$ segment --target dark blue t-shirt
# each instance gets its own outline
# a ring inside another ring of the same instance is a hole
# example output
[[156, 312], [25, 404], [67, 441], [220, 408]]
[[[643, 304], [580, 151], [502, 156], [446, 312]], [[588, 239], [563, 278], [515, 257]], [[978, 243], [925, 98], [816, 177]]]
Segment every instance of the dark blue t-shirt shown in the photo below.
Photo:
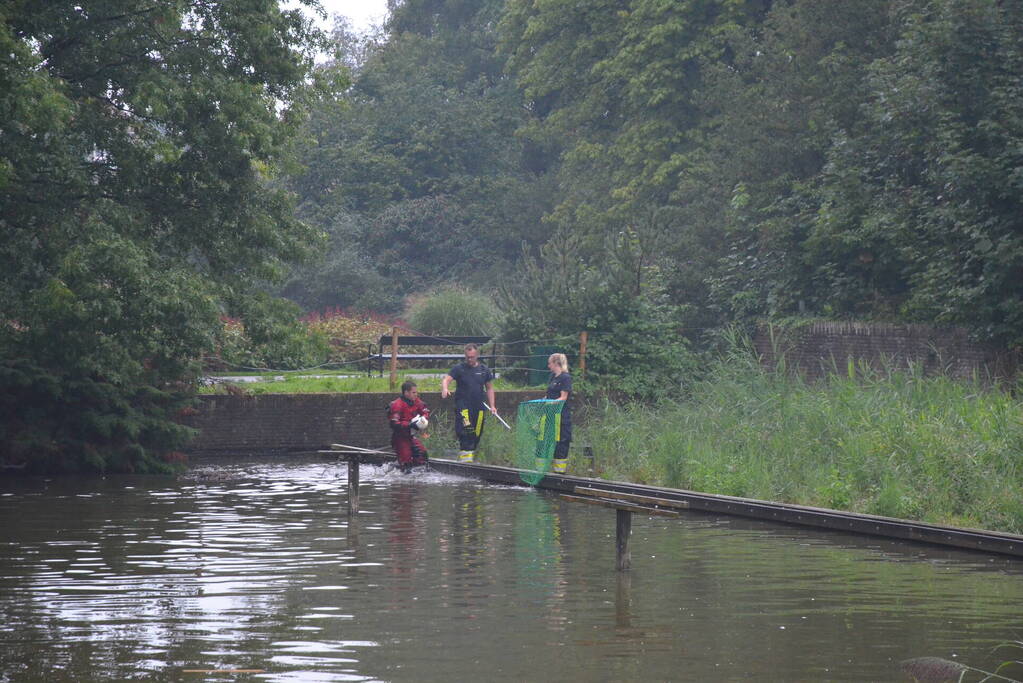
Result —
[[481, 362], [475, 367], [470, 367], [467, 363], [462, 362], [452, 368], [448, 373], [456, 382], [456, 390], [454, 395], [457, 407], [461, 410], [467, 408], [476, 411], [484, 408], [482, 404], [486, 401], [485, 385], [495, 378], [489, 368]]
[[[550, 399], [559, 399], [562, 391], [568, 392], [569, 399], [571, 397], [572, 387], [572, 380], [569, 372], [563, 372], [556, 376], [552, 373], [550, 379], [547, 389], [545, 398]], [[570, 405], [567, 400], [562, 410], [562, 424], [570, 423], [571, 418]]]

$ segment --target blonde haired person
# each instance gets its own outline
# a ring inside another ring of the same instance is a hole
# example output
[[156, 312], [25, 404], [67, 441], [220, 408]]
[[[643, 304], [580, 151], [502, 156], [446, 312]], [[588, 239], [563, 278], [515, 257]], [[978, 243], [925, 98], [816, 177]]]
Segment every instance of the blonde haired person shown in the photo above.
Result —
[[566, 355], [562, 353], [552, 353], [548, 359], [548, 367], [551, 373], [545, 399], [565, 401], [561, 414], [560, 433], [560, 440], [555, 444], [552, 472], [557, 473], [565, 473], [567, 469], [567, 461], [572, 434], [571, 413], [569, 400], [572, 390], [572, 380], [568, 370], [568, 361]]

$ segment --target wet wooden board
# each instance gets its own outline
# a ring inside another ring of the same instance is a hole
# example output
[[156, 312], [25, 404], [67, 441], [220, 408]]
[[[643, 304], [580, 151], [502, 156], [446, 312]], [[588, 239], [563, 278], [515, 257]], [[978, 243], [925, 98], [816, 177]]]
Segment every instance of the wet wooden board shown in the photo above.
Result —
[[574, 493], [589, 496], [618, 499], [644, 505], [651, 505], [663, 508], [684, 509], [689, 509], [690, 505], [687, 501], [674, 500], [656, 497], [633, 494], [597, 488], [576, 486], [573, 491]]
[[669, 510], [644, 506], [630, 503], [625, 501], [608, 498], [600, 498], [588, 496], [575, 496], [561, 493], [560, 498], [572, 502], [578, 502], [641, 514], [676, 518], [681, 516], [681, 513], [675, 510]]

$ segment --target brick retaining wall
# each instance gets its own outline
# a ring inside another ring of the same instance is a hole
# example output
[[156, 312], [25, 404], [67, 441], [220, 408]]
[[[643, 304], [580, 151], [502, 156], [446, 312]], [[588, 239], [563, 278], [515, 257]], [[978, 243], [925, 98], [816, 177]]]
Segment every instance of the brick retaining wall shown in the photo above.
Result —
[[[274, 453], [312, 451], [328, 448], [332, 442], [370, 448], [389, 447], [390, 432], [386, 417], [386, 406], [397, 394], [367, 393], [337, 393], [333, 394], [268, 394], [243, 396], [229, 395], [207, 395], [199, 397], [198, 414], [182, 419], [184, 423], [200, 431], [188, 449], [192, 454], [235, 453]], [[498, 392], [496, 396], [498, 411], [504, 415], [514, 415], [519, 402], [540, 397], [536, 391], [528, 392]], [[439, 392], [422, 392], [421, 397], [433, 411], [434, 420], [452, 421], [453, 400], [442, 401]], [[490, 422], [488, 429], [497, 423]]]
[[1019, 354], [971, 340], [966, 330], [959, 328], [941, 328], [924, 325], [897, 325], [831, 322], [819, 322], [789, 329], [762, 325], [754, 337], [754, 347], [767, 367], [775, 367], [783, 356], [786, 365], [810, 378], [818, 378], [835, 371], [845, 374], [848, 359], [866, 363], [877, 369], [897, 368], [904, 369], [913, 364], [928, 374], [944, 373], [960, 379], [978, 378], [985, 381], [1011, 377], [1018, 371]]

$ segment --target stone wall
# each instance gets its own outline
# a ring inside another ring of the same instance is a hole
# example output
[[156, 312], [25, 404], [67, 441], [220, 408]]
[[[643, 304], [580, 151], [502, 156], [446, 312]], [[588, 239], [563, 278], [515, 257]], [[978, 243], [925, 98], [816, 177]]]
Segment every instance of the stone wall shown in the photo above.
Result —
[[[198, 413], [182, 420], [186, 424], [200, 431], [188, 449], [192, 454], [237, 453], [277, 453], [322, 450], [335, 443], [371, 448], [389, 447], [390, 432], [386, 416], [386, 406], [397, 394], [365, 393], [322, 394], [209, 395], [200, 397]], [[500, 392], [496, 394], [498, 411], [504, 415], [514, 415], [519, 402], [539, 398], [538, 391], [528, 392]], [[433, 420], [451, 421], [454, 403], [451, 399], [442, 402], [439, 392], [423, 392], [421, 397], [433, 411]], [[499, 425], [491, 419], [488, 429]]]
[[966, 330], [959, 328], [940, 328], [923, 325], [897, 325], [827, 322], [818, 322], [789, 329], [763, 325], [755, 334], [754, 345], [764, 364], [771, 368], [783, 361], [788, 368], [799, 371], [809, 378], [818, 378], [832, 372], [846, 373], [849, 359], [882, 370], [908, 367], [912, 364], [928, 374], [944, 373], [963, 380], [976, 377], [984, 381], [1011, 377], [1018, 371], [1019, 354], [1005, 351], [970, 339]]

